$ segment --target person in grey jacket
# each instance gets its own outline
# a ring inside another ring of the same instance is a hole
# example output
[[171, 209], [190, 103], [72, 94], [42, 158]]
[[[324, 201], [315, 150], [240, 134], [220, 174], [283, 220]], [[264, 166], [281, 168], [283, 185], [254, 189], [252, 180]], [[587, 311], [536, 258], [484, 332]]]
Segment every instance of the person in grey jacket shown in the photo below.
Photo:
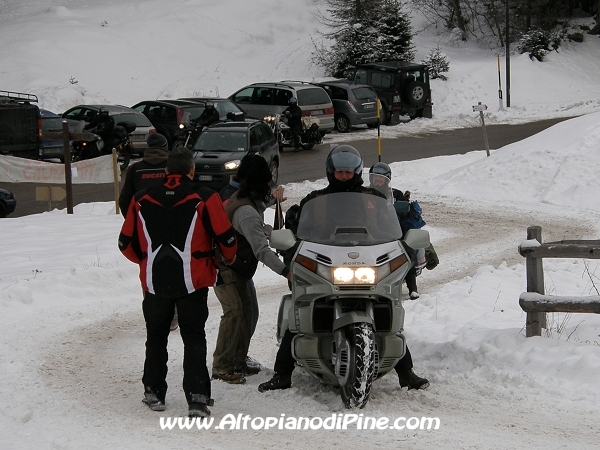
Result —
[[[224, 208], [236, 231], [238, 246], [235, 264], [228, 266], [221, 264], [214, 291], [223, 308], [215, 350], [213, 356], [213, 371], [212, 378], [235, 384], [246, 383], [245, 375], [257, 374], [260, 368], [247, 365], [246, 360], [251, 337], [252, 319], [252, 297], [248, 284], [255, 272], [259, 261], [278, 274], [290, 279], [289, 269], [269, 247], [267, 237], [270, 232], [270, 227], [264, 225], [264, 214], [271, 197], [271, 182], [272, 176], [267, 163], [261, 156], [253, 155], [249, 165], [247, 175], [241, 182], [239, 190], [232, 195]], [[276, 195], [284, 195], [281, 190]]]

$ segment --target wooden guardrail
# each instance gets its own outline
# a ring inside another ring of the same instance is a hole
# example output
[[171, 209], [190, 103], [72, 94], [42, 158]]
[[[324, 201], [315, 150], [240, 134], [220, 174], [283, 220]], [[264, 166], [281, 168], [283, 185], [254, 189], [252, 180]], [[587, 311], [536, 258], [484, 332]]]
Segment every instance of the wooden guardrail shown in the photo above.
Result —
[[567, 296], [555, 296], [545, 295], [544, 287], [543, 258], [569, 258], [600, 259], [600, 240], [565, 240], [556, 242], [542, 243], [542, 229], [538, 225], [527, 228], [527, 240], [521, 242], [519, 246], [519, 253], [526, 258], [527, 292], [521, 294], [519, 300], [520, 307], [527, 313], [526, 324], [526, 337], [541, 336], [541, 328], [546, 328], [546, 312], [587, 313], [593, 313], [600, 314], [600, 296], [577, 297]]

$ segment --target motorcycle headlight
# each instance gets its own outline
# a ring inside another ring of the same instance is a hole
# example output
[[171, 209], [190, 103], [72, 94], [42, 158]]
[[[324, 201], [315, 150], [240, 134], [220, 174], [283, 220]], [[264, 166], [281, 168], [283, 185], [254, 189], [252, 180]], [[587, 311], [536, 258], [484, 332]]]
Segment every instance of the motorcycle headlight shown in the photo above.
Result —
[[372, 267], [338, 267], [333, 269], [333, 284], [338, 285], [372, 284], [376, 284], [376, 269]]
[[240, 164], [240, 160], [235, 160], [224, 163], [224, 166], [226, 170], [237, 170]]

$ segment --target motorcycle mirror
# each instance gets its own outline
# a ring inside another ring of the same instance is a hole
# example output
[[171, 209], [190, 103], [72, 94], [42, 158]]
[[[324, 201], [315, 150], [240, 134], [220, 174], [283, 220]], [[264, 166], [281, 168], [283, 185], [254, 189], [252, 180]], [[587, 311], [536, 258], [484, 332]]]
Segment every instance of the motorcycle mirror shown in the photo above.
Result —
[[294, 234], [291, 230], [287, 229], [282, 229], [278, 230], [273, 230], [270, 235], [269, 241], [269, 245], [273, 248], [277, 250], [286, 250], [292, 247], [296, 244], [296, 239]]
[[413, 249], [425, 248], [429, 247], [431, 243], [430, 240], [429, 232], [425, 230], [419, 229], [411, 229], [406, 232], [403, 240], [406, 245]]

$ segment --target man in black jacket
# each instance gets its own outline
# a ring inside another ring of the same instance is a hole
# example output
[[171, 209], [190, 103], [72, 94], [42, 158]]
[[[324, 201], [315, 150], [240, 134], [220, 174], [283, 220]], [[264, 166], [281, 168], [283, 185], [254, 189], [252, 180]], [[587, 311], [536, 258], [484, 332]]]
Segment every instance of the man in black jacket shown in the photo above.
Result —
[[286, 117], [288, 125], [294, 141], [294, 151], [296, 152], [300, 150], [300, 140], [299, 136], [302, 130], [302, 112], [301, 108], [297, 104], [297, 100], [295, 97], [291, 97], [288, 101], [289, 105], [283, 112], [282, 114]]
[[[100, 136], [102, 138], [103, 148], [99, 148], [98, 151], [104, 149], [106, 153], [110, 153], [114, 145], [115, 135], [114, 129], [115, 125], [114, 119], [110, 116], [107, 108], [101, 107], [98, 114], [95, 116], [94, 120], [84, 127], [85, 130], [89, 130]], [[82, 154], [82, 159], [86, 159], [90, 156], [98, 156], [96, 155], [90, 155], [85, 157]]]
[[130, 203], [135, 193], [150, 186], [160, 184], [164, 182], [166, 176], [165, 171], [167, 164], [167, 159], [169, 155], [167, 139], [161, 134], [157, 133], [151, 133], [146, 140], [148, 147], [144, 152], [143, 160], [136, 163], [129, 167], [120, 195], [119, 202], [119, 206], [122, 214], [125, 217]]

